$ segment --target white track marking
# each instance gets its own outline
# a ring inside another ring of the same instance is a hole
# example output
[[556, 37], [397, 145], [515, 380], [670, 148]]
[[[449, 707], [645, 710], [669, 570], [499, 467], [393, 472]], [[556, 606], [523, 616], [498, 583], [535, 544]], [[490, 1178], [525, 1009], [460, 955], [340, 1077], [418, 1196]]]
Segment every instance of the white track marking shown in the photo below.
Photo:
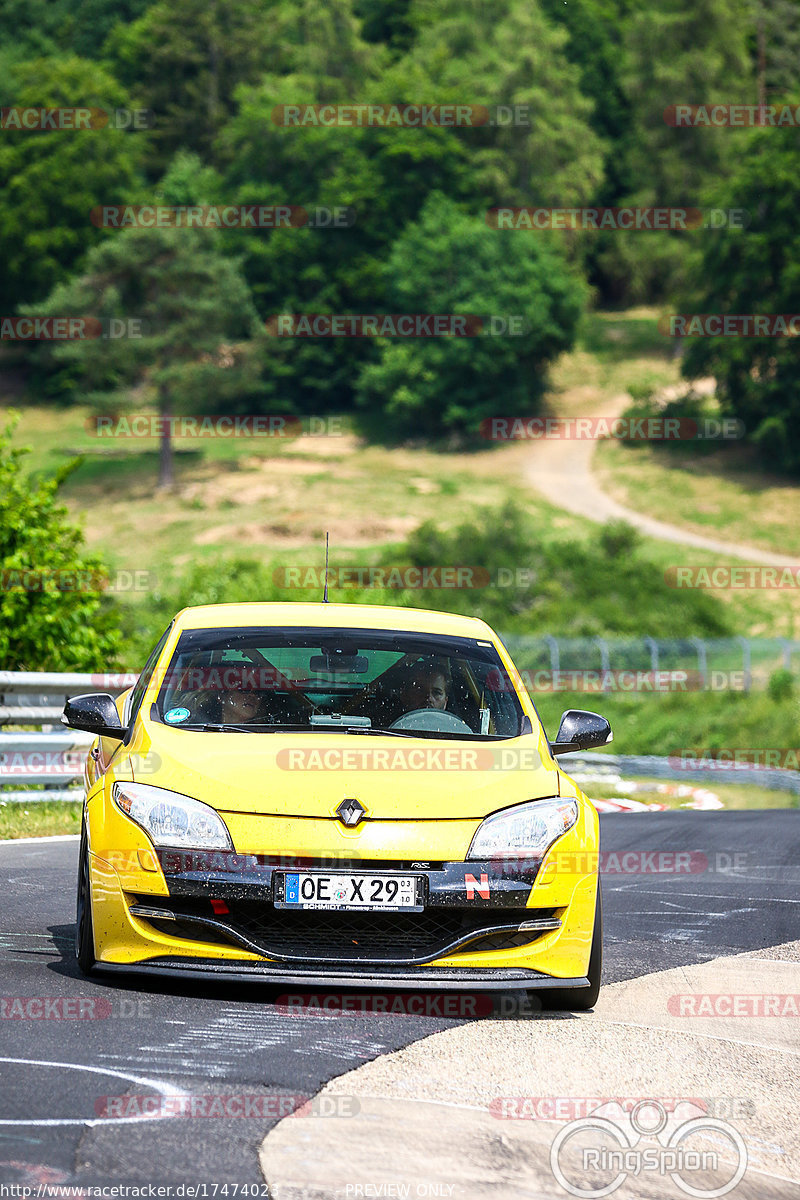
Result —
[[[177, 1097], [181, 1099], [189, 1099], [189, 1093], [166, 1083], [108, 1068], [102, 1068], [89, 1065], [26, 1059], [0, 1056], [0, 1063], [7, 1063], [29, 1066], [81, 1071], [120, 1078], [128, 1082], [152, 1089], [163, 1097]], [[177, 1114], [150, 1114], [131, 1117], [63, 1118], [0, 1119], [0, 1127], [21, 1127], [79, 1126], [90, 1127], [106, 1125], [121, 1125], [146, 1121], [174, 1118]]]

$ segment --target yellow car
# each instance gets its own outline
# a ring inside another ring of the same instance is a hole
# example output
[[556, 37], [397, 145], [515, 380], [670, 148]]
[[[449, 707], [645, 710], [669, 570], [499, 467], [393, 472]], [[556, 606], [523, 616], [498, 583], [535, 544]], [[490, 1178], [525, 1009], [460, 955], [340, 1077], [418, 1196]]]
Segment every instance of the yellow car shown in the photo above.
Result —
[[156, 645], [134, 688], [115, 701], [107, 693], [74, 697], [65, 704], [63, 723], [98, 735], [87, 757], [78, 887], [76, 950], [81, 970], [144, 970], [185, 977], [200, 975], [309, 985], [499, 991], [525, 988], [549, 1007], [590, 1008], [598, 997], [602, 952], [602, 918], [598, 871], [598, 818], [592, 804], [555, 762], [557, 753], [605, 744], [611, 737], [609, 724], [595, 713], [565, 712], [555, 743], [550, 744], [522, 681], [499, 637], [481, 620], [432, 611], [330, 603], [256, 604], [199, 606], [179, 612]]

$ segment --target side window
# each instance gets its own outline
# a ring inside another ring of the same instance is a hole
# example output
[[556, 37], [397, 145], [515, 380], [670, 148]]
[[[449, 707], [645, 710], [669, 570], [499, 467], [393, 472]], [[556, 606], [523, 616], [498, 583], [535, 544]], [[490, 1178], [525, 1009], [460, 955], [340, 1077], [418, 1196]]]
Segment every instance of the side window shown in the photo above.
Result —
[[154, 669], [172, 628], [172, 624], [170, 624], [160, 639], [147, 661], [133, 690], [126, 706], [126, 724], [130, 725], [137, 714]]

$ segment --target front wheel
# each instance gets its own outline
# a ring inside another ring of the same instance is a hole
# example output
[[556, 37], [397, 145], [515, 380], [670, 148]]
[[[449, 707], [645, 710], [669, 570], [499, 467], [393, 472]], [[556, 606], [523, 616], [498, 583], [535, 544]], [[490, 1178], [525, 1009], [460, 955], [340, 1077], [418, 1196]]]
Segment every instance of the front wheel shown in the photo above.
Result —
[[584, 1011], [595, 1007], [599, 994], [602, 970], [603, 938], [602, 894], [599, 877], [598, 879], [596, 907], [588, 971], [589, 986], [574, 988], [554, 988], [530, 993], [531, 997], [535, 997], [544, 1009], [559, 1011]]
[[88, 852], [88, 839], [84, 820], [81, 833], [79, 857], [76, 914], [75, 951], [80, 970], [88, 975], [96, 964], [91, 902], [91, 887]]

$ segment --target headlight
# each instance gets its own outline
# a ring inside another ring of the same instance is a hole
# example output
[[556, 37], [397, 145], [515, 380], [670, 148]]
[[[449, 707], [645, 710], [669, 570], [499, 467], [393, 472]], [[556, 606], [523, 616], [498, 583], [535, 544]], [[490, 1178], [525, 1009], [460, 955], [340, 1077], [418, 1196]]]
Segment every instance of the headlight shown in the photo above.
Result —
[[146, 832], [155, 845], [199, 849], [234, 849], [228, 830], [218, 813], [209, 806], [195, 799], [147, 784], [115, 783], [111, 794], [117, 806]]
[[467, 855], [467, 860], [484, 859], [505, 855], [519, 855], [542, 856], [553, 842], [565, 833], [576, 823], [578, 815], [578, 805], [576, 800], [571, 798], [552, 798], [528, 803], [491, 815], [484, 820], [476, 832]]

